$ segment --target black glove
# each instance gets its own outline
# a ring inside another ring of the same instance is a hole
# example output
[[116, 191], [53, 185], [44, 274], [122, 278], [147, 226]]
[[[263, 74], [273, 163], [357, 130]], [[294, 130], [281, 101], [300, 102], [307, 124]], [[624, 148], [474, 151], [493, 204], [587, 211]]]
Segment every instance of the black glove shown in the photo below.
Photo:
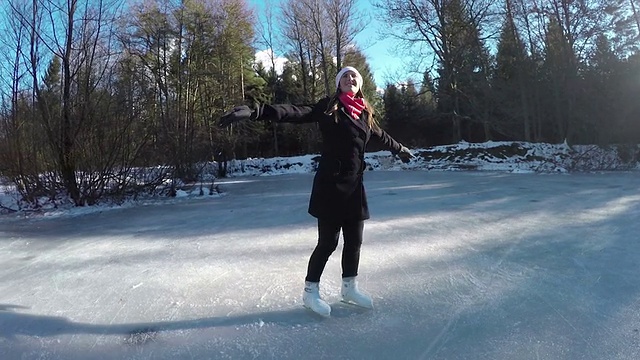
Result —
[[397, 155], [403, 163], [409, 163], [410, 161], [410, 159], [415, 158], [415, 157], [407, 147], [404, 146], [403, 145]]
[[219, 127], [225, 127], [235, 122], [249, 120], [255, 120], [259, 118], [262, 106], [258, 106], [252, 110], [248, 105], [235, 106], [231, 111], [224, 114], [220, 119], [218, 123]]

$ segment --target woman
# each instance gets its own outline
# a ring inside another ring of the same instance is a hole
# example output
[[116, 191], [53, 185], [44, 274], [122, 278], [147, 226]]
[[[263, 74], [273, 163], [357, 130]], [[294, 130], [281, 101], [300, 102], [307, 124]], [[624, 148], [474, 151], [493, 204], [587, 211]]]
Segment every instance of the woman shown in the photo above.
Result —
[[318, 242], [309, 260], [303, 296], [304, 307], [324, 316], [330, 316], [331, 308], [319, 295], [319, 284], [321, 275], [330, 256], [337, 247], [341, 230], [344, 240], [342, 259], [342, 301], [367, 308], [373, 308], [372, 298], [358, 290], [356, 281], [363, 235], [364, 221], [370, 217], [363, 182], [363, 173], [366, 167], [364, 159], [366, 145], [372, 136], [378, 138], [382, 144], [406, 162], [413, 156], [409, 150], [382, 130], [375, 121], [373, 108], [363, 97], [362, 88], [363, 80], [361, 74], [354, 67], [345, 67], [336, 76], [336, 91], [334, 95], [309, 106], [283, 105], [261, 105], [253, 110], [246, 106], [238, 106], [221, 118], [220, 125], [225, 126], [237, 121], [246, 119], [296, 123], [318, 122], [322, 138], [322, 148], [318, 168], [314, 178], [308, 212], [318, 220]]

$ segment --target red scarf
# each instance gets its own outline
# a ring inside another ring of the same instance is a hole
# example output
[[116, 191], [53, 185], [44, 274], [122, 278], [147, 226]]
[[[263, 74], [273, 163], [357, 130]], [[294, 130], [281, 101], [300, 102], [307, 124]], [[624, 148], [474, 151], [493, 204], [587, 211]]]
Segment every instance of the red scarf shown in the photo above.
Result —
[[362, 98], [357, 98], [351, 93], [345, 93], [343, 92], [339, 94], [339, 99], [344, 106], [348, 114], [354, 119], [359, 119], [362, 112], [365, 108], [364, 99]]

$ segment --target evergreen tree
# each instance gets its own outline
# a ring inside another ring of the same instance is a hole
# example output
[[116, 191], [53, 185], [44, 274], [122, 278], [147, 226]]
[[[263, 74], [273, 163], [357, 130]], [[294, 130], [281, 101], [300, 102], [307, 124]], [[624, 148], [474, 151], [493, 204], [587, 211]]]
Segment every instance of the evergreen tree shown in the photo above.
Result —
[[393, 84], [387, 84], [383, 95], [384, 109], [384, 113], [385, 115], [383, 121], [385, 128], [388, 132], [394, 135], [402, 131], [402, 122], [405, 117], [403, 100], [399, 89]]
[[437, 107], [436, 96], [436, 92], [435, 85], [430, 72], [426, 70], [423, 75], [423, 79], [420, 87], [420, 91], [418, 97], [420, 105], [423, 107], [425, 111], [434, 112]]
[[589, 59], [589, 63], [584, 75], [585, 89], [585, 97], [592, 99], [580, 109], [581, 116], [588, 127], [584, 133], [580, 135], [584, 142], [602, 144], [621, 140], [621, 133], [620, 102], [622, 97], [619, 91], [619, 72], [621, 68], [621, 61], [614, 53], [606, 36], [600, 35], [596, 42], [596, 46]]
[[640, 74], [640, 50], [625, 59], [622, 63], [618, 82], [617, 83], [617, 89], [621, 95], [619, 105], [617, 111], [620, 115], [621, 119], [620, 127], [621, 137], [620, 141], [627, 143], [638, 144], [640, 141], [640, 122], [637, 120], [640, 119], [640, 103], [638, 100], [638, 94], [640, 94], [640, 81], [638, 81], [638, 74]]
[[300, 65], [293, 62], [287, 62], [283, 68], [283, 72], [280, 76], [279, 86], [274, 101], [276, 103], [305, 104], [313, 102], [306, 98], [303, 87], [303, 83], [298, 75], [300, 72]]
[[[471, 11], [461, 0], [451, 0], [446, 3], [442, 10], [443, 18], [443, 30], [444, 35], [443, 46], [446, 50], [447, 56], [440, 62], [438, 90], [438, 105], [441, 112], [450, 115], [453, 123], [453, 140], [457, 141], [461, 139], [471, 140], [475, 137], [471, 128], [474, 117], [479, 118], [474, 121], [485, 121], [483, 103], [487, 87], [489, 62], [488, 53], [479, 35], [480, 30], [472, 15]], [[485, 138], [489, 134], [484, 134]]]
[[529, 97], [527, 87], [529, 80], [529, 72], [526, 51], [511, 16], [507, 16], [503, 24], [498, 42], [495, 66], [492, 76], [492, 102], [497, 105], [493, 125], [502, 133], [513, 139], [532, 140], [532, 131], [530, 117], [528, 110]]
[[398, 87], [389, 83], [385, 90], [383, 98], [384, 102], [385, 115], [384, 119], [385, 129], [393, 136], [402, 140], [404, 145], [413, 147], [420, 146], [424, 146], [433, 141], [430, 137], [429, 131], [434, 115], [432, 105], [423, 102], [423, 97], [425, 94], [419, 92], [412, 80], [407, 80], [407, 82]]
[[575, 54], [559, 23], [552, 17], [549, 22], [545, 36], [545, 51], [542, 69], [543, 83], [549, 90], [542, 98], [543, 103], [546, 104], [548, 122], [545, 128], [547, 141], [553, 142], [574, 141], [575, 122], [573, 112], [574, 96], [574, 82], [577, 78], [577, 71]]

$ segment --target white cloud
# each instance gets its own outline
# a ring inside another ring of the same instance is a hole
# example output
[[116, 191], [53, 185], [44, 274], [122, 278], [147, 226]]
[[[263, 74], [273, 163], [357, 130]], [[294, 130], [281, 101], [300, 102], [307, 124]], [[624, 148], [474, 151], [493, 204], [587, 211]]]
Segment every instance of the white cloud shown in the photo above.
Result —
[[[255, 62], [263, 65], [266, 70], [271, 70], [272, 66], [271, 55], [272, 57], [272, 51], [273, 50], [269, 49], [259, 51], [255, 55]], [[287, 58], [275, 56], [275, 69], [277, 74], [282, 74], [285, 63], [289, 60], [285, 59]]]

